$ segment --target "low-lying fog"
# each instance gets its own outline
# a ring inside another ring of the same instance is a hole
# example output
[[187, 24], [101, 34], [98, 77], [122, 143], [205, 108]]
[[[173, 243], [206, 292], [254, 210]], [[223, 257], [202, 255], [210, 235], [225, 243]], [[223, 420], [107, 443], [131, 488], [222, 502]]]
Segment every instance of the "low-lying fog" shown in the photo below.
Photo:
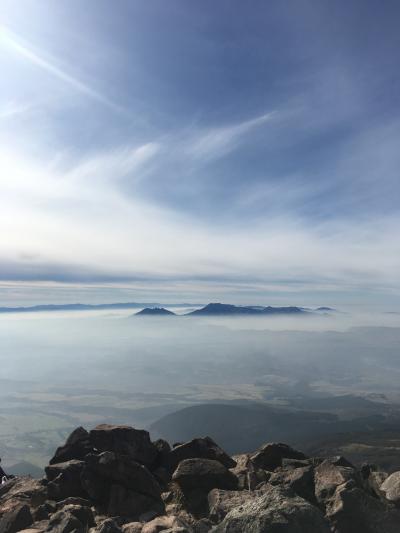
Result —
[[130, 423], [146, 428], [164, 415], [188, 406], [209, 402], [255, 401], [283, 405], [291, 398], [317, 398], [333, 395], [354, 394], [383, 401], [398, 402], [400, 398], [398, 387], [400, 376], [400, 315], [392, 314], [371, 315], [336, 313], [329, 316], [303, 316], [299, 318], [258, 318], [136, 317], [131, 312], [71, 312], [5, 314], [0, 316], [0, 448], [7, 464], [18, 461], [22, 457], [41, 466], [70, 429], [81, 424], [89, 427], [101, 422]]

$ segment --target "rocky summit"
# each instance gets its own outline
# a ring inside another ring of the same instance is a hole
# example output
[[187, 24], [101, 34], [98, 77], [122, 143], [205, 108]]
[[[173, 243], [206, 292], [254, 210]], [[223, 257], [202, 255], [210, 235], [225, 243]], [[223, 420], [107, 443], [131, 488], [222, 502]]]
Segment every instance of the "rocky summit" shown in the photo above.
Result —
[[309, 457], [285, 444], [268, 443], [252, 453], [230, 457], [208, 436], [172, 446], [162, 439], [152, 442], [148, 432], [125, 426], [100, 425], [89, 432], [78, 427], [56, 452], [45, 470], [46, 476], [38, 480], [27, 477], [12, 478], [0, 486], [0, 533], [85, 533], [265, 533], [400, 533], [400, 471], [389, 475], [370, 464], [357, 469], [343, 457]]

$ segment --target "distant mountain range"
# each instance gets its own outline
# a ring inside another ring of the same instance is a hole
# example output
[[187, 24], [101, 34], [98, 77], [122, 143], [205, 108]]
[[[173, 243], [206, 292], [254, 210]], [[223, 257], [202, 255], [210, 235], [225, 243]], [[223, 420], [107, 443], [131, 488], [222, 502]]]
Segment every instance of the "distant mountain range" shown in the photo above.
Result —
[[152, 308], [146, 308], [142, 310], [135, 314], [135, 316], [141, 315], [142, 316], [176, 316], [176, 314], [164, 308], [156, 307]]
[[[0, 307], [0, 313], [14, 313], [37, 312], [68, 311], [102, 310], [116, 310], [160, 307], [160, 303], [152, 303], [123, 302], [119, 303], [91, 304], [72, 303], [74, 304], [47, 304], [23, 307]], [[186, 303], [175, 303], [171, 304], [168, 304], [168, 307], [198, 307], [200, 304]]]
[[[318, 313], [326, 313], [335, 312], [335, 310], [329, 307], [321, 307], [314, 309], [292, 306], [283, 307], [261, 306], [239, 306], [230, 304], [216, 303], [210, 303], [203, 307], [199, 304], [187, 303], [175, 303], [168, 304], [168, 308], [186, 308], [201, 307], [185, 314], [187, 315], [210, 316], [235, 315], [294, 315]], [[172, 311], [166, 309], [157, 303], [120, 302], [122, 303], [88, 304], [75, 303], [71, 304], [45, 304], [32, 306], [12, 307], [0, 307], [0, 313], [25, 313], [63, 311], [120, 310], [129, 309], [142, 309], [136, 315], [175, 315]]]
[[[327, 307], [321, 307], [314, 310], [300, 307], [290, 306], [285, 307], [259, 306], [238, 306], [230, 304], [216, 303], [210, 303], [205, 306], [185, 314], [184, 316], [236, 316], [249, 315], [253, 316], [278, 315], [309, 315], [315, 313], [319, 314], [333, 312], [334, 309]], [[137, 313], [133, 316], [142, 315], [147, 315], [151, 316], [158, 315], [175, 315], [173, 312], [161, 307], [148, 307]]]

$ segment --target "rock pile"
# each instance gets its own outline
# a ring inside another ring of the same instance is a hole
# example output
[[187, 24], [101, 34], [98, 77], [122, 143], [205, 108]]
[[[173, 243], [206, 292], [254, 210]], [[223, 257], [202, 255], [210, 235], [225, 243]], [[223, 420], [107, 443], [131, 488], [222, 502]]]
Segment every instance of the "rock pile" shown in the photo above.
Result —
[[209, 437], [199, 438], [172, 448], [164, 441], [151, 442], [148, 432], [125, 426], [100, 425], [89, 432], [82, 428], [77, 428], [57, 451], [46, 469], [46, 477], [40, 480], [25, 478], [12, 479], [0, 487], [0, 533], [160, 533], [386, 533], [400, 533], [400, 471], [389, 476], [370, 465], [357, 469], [342, 457], [310, 458], [286, 445], [277, 443], [266, 444], [254, 453], [230, 457]]

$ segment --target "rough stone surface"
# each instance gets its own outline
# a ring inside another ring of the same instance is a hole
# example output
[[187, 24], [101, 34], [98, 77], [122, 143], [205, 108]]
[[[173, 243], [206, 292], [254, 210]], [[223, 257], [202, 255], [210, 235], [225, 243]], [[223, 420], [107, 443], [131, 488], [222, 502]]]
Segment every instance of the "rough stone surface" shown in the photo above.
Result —
[[[124, 426], [101, 426], [89, 433], [81, 428], [72, 433], [64, 446], [58, 449], [53, 459], [69, 458], [65, 461], [54, 462], [46, 468], [47, 479], [37, 480], [27, 477], [13, 479], [0, 486], [0, 533], [159, 533], [329, 533], [400, 533], [400, 471], [389, 476], [370, 463], [357, 468], [341, 456], [326, 458], [308, 457], [284, 444], [267, 444], [253, 454], [243, 454], [231, 459], [209, 438], [197, 439], [170, 449], [169, 444], [161, 440], [151, 443], [148, 433]], [[173, 475], [169, 466], [179, 459]]]
[[168, 466], [172, 472], [174, 471], [180, 462], [187, 459], [199, 458], [215, 460], [219, 462], [227, 468], [233, 468], [236, 466], [236, 462], [227, 454], [209, 437], [202, 438], [197, 438], [185, 443], [175, 446], [171, 451], [168, 457]]
[[232, 510], [245, 504], [262, 495], [266, 490], [248, 491], [232, 491], [217, 489], [213, 489], [208, 493], [209, 517], [215, 522], [219, 522]]
[[73, 431], [68, 438], [65, 444], [57, 449], [49, 464], [62, 463], [74, 459], [83, 459], [88, 452], [89, 454], [92, 449], [89, 439], [89, 434], [83, 427], [79, 427]]
[[9, 511], [3, 515], [0, 519], [0, 533], [16, 533], [24, 529], [25, 529], [33, 523], [33, 519], [28, 505], [23, 505], [21, 506]]
[[334, 464], [331, 460], [327, 459], [315, 468], [314, 474], [315, 488], [315, 496], [320, 505], [324, 505], [328, 499], [332, 497], [337, 487], [350, 480], [356, 481], [357, 476], [356, 472], [353, 468]]
[[228, 513], [224, 519], [212, 532], [218, 533], [330, 533], [330, 528], [327, 521], [319, 509], [300, 497], [289, 493], [279, 488], [270, 486], [266, 493], [241, 506], [234, 509]]
[[181, 487], [183, 491], [198, 489], [207, 492], [214, 488], [218, 488], [232, 490], [236, 488], [237, 484], [237, 478], [227, 468], [217, 461], [209, 459], [188, 459], [180, 462], [172, 477], [173, 480]]
[[71, 460], [64, 462], [50, 465], [45, 468], [46, 475], [49, 482], [47, 487], [49, 498], [58, 501], [72, 496], [83, 497], [87, 495], [83, 488], [81, 482], [81, 474], [85, 466], [85, 462], [80, 460]]
[[388, 500], [397, 504], [400, 505], [400, 471], [392, 473], [386, 480], [384, 480], [380, 487], [380, 491], [382, 491]]
[[302, 460], [307, 458], [303, 453], [296, 450], [285, 444], [279, 443], [267, 443], [249, 457], [256, 468], [272, 471], [278, 467], [282, 466], [282, 459], [297, 459]]
[[337, 487], [333, 496], [327, 504], [326, 515], [332, 526], [332, 530], [339, 533], [399, 533], [400, 529], [400, 511], [392, 506], [387, 505], [378, 499], [371, 496], [355, 485], [354, 481], [350, 481]]
[[152, 443], [148, 432], [144, 430], [138, 430], [128, 426], [103, 424], [90, 431], [90, 441], [95, 450], [99, 452], [109, 451], [128, 456], [136, 462], [149, 466], [153, 464], [158, 454], [158, 448]]

